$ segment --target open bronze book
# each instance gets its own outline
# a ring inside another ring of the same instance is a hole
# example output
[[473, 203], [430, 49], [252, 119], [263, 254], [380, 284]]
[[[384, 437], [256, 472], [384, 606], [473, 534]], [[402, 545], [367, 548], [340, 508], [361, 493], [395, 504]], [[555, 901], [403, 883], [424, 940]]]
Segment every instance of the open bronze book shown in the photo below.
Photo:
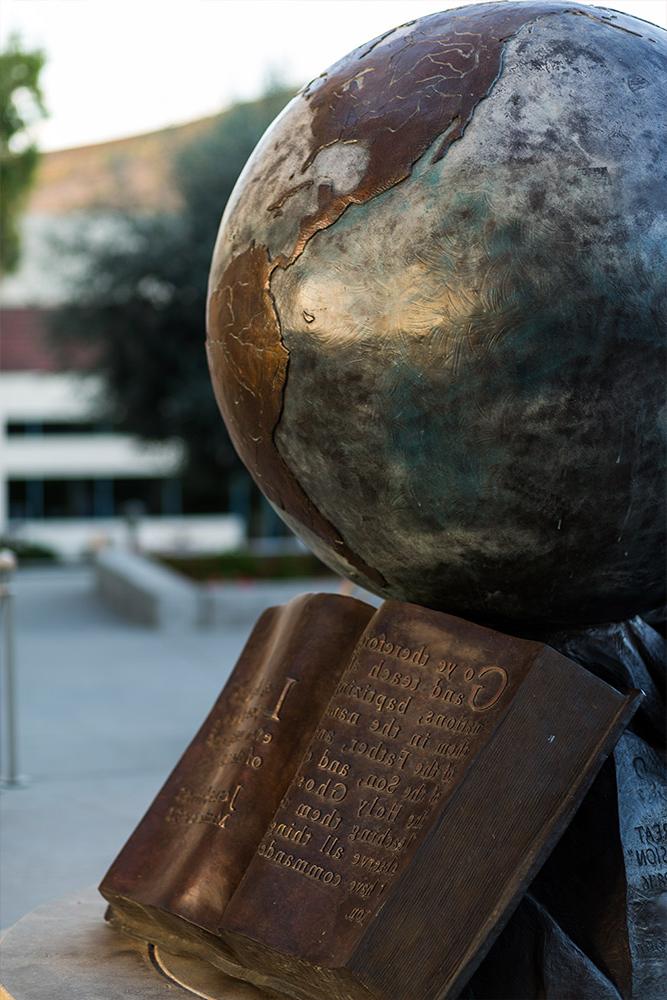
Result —
[[378, 609], [342, 595], [306, 595], [262, 614], [221, 697], [101, 884], [101, 892], [111, 904], [110, 919], [126, 931], [170, 950], [198, 954], [223, 970], [261, 986], [267, 995], [313, 1000], [434, 1000], [458, 995], [567, 824], [636, 706], [637, 692], [624, 696], [547, 646], [511, 637], [416, 605], [388, 602]]

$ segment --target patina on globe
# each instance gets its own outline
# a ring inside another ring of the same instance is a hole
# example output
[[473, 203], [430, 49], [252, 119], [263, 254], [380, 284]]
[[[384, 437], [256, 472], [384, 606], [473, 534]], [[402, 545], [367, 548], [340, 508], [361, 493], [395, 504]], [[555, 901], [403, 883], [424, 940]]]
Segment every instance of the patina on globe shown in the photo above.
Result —
[[406, 24], [357, 49], [307, 86], [266, 133], [241, 176], [223, 217], [209, 281], [208, 350], [214, 390], [235, 447], [262, 490], [287, 524], [333, 569], [381, 594], [492, 622], [584, 624], [619, 619], [656, 606], [664, 597], [664, 339], [667, 297], [667, 33], [645, 22], [600, 8], [560, 3], [503, 2], [451, 10]]

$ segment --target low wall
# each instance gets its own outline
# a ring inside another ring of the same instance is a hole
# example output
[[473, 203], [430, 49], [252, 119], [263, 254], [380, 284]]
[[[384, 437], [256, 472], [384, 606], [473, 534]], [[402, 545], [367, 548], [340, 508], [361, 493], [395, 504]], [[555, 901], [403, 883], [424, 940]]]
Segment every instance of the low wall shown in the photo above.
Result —
[[[96, 588], [101, 598], [124, 617], [148, 626], [164, 628], [218, 627], [228, 625], [252, 625], [267, 607], [283, 604], [303, 592], [341, 592], [341, 580], [335, 577], [308, 578], [285, 581], [253, 581], [224, 584], [198, 584], [139, 554], [119, 548], [108, 548], [99, 554], [95, 563]], [[356, 587], [352, 595], [377, 605], [379, 599]]]
[[200, 611], [200, 589], [179, 575], [142, 556], [121, 548], [108, 548], [99, 553], [95, 562], [95, 583], [97, 591], [102, 600], [125, 618], [147, 626], [168, 628], [191, 627], [199, 623]]

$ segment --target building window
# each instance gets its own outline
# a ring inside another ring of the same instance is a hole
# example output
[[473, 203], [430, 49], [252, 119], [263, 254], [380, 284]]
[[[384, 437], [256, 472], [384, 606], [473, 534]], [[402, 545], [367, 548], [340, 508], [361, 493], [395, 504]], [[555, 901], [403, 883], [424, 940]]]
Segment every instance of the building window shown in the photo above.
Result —
[[44, 515], [43, 480], [10, 480], [7, 484], [9, 517], [16, 520], [21, 520], [31, 518], [41, 519]]
[[10, 420], [6, 426], [6, 433], [8, 437], [37, 436], [90, 435], [112, 433], [112, 428], [110, 424], [100, 421], [95, 422], [89, 421], [24, 421]]
[[179, 479], [120, 478], [114, 479], [34, 479], [13, 479], [8, 481], [8, 498], [9, 518], [14, 521], [50, 518], [84, 519], [123, 516], [132, 508], [141, 510], [145, 515], [179, 515], [182, 511], [181, 484]]
[[151, 515], [163, 513], [162, 506], [162, 479], [117, 479], [113, 481], [114, 506], [116, 514], [123, 515], [127, 510], [127, 506], [141, 510], [144, 514]]

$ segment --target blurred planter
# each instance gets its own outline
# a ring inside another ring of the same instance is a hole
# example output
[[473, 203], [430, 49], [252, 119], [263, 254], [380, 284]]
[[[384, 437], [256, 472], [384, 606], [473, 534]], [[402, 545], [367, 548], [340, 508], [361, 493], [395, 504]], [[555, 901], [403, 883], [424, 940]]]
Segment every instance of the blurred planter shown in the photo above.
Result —
[[8, 549], [14, 553], [19, 564], [23, 565], [37, 563], [52, 563], [58, 561], [58, 554], [49, 546], [27, 540], [18, 539], [10, 537], [4, 537], [0, 536], [0, 549]]
[[308, 552], [265, 554], [260, 554], [248, 551], [231, 552], [205, 555], [165, 555], [153, 556], [162, 564], [194, 581], [201, 582], [228, 582], [286, 580], [333, 576], [332, 572], [318, 559]]
[[[268, 607], [286, 602], [304, 591], [338, 591], [342, 581], [333, 574], [324, 575], [322, 566], [313, 557], [303, 554], [289, 556], [251, 557], [264, 572], [277, 572], [275, 568], [269, 569], [277, 560], [284, 572], [296, 574], [300, 566], [315, 567], [315, 574], [284, 577], [235, 577], [212, 579], [194, 579], [174, 570], [172, 564], [208, 562], [193, 556], [150, 558], [131, 550], [111, 547], [99, 552], [95, 560], [95, 585], [100, 598], [124, 618], [149, 627], [172, 629], [234, 625], [248, 626]], [[238, 575], [239, 566], [246, 567], [251, 563], [234, 561], [230, 564]], [[221, 557], [208, 556], [218, 571]]]

